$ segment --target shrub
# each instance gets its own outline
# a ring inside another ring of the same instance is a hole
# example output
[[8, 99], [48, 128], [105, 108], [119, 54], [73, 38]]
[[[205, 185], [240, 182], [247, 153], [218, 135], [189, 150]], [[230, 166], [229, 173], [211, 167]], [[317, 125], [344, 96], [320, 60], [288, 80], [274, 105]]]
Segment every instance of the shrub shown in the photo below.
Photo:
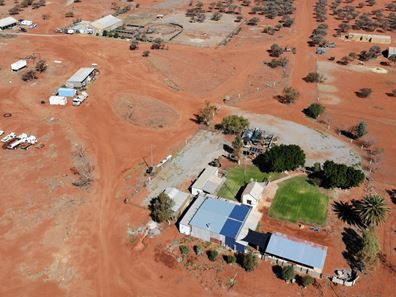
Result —
[[372, 92], [372, 89], [370, 88], [361, 88], [357, 93], [356, 91], [357, 96], [361, 98], [366, 98], [370, 96]]
[[312, 285], [313, 283], [314, 285], [315, 280], [314, 278], [308, 275], [307, 275], [303, 277], [302, 278], [302, 284], [304, 287], [308, 287]]
[[172, 208], [174, 204], [174, 202], [166, 193], [162, 192], [155, 198], [150, 201], [150, 205], [149, 208], [151, 211], [151, 215], [153, 219], [157, 222], [160, 222], [169, 221], [173, 218], [174, 214]]
[[259, 20], [260, 19], [256, 17], [252, 17], [254, 18], [249, 19], [247, 23], [247, 25], [254, 26], [256, 26], [258, 24]]
[[200, 256], [204, 254], [204, 250], [202, 246], [198, 245], [195, 245], [194, 247], [194, 251], [198, 257], [199, 256]]
[[368, 133], [368, 124], [366, 122], [362, 121], [358, 123], [358, 125], [354, 128], [355, 132], [356, 138], [359, 138], [363, 136]]
[[187, 256], [188, 255], [190, 251], [188, 246], [184, 245], [180, 245], [182, 246], [179, 246], [180, 251], [183, 256]]
[[219, 255], [218, 251], [214, 250], [209, 250], [207, 254], [208, 255], [208, 259], [213, 262], [216, 261]]
[[286, 281], [288, 281], [292, 280], [295, 276], [295, 274], [293, 266], [284, 266], [282, 269], [281, 274], [281, 278]]
[[197, 121], [199, 124], [203, 124], [207, 126], [209, 126], [209, 125], [213, 118], [215, 114], [216, 107], [208, 102], [206, 102], [205, 106], [202, 108], [196, 116]]
[[380, 247], [373, 228], [369, 228], [364, 231], [363, 236], [362, 243], [362, 247], [357, 253], [356, 257], [359, 265], [359, 269], [362, 271], [369, 271], [374, 268], [378, 261], [380, 251]]
[[151, 52], [147, 50], [143, 52], [142, 56], [145, 57], [149, 57], [150, 53]]
[[36, 72], [37, 71], [30, 70], [28, 71], [22, 75], [22, 80], [25, 81], [30, 81], [38, 78]]
[[283, 93], [280, 97], [280, 101], [281, 103], [290, 104], [295, 102], [298, 98], [300, 94], [297, 90], [292, 87], [286, 87], [283, 89]]
[[325, 111], [325, 107], [318, 103], [313, 103], [307, 108], [303, 111], [308, 117], [312, 117], [310, 118], [316, 119]]
[[285, 67], [288, 63], [288, 59], [286, 57], [282, 57], [278, 59], [273, 59], [269, 62], [267, 64], [269, 67], [274, 68], [281, 67]]
[[259, 156], [256, 160], [261, 170], [265, 171], [274, 172], [281, 172], [287, 170], [293, 170], [305, 164], [305, 154], [303, 150], [297, 145], [288, 145], [280, 144], [282, 145], [272, 147], [271, 149], [267, 151], [263, 154]]
[[37, 72], [45, 72], [47, 68], [47, 65], [45, 60], [40, 60], [36, 63], [35, 68]]
[[162, 49], [163, 47], [163, 40], [161, 38], [158, 38], [154, 39], [151, 45], [151, 49]]
[[321, 83], [325, 81], [325, 79], [324, 75], [316, 72], [311, 72], [303, 79], [307, 82], [312, 83]]
[[236, 257], [233, 255], [226, 255], [224, 258], [227, 264], [231, 264], [236, 263]]
[[250, 252], [243, 255], [242, 265], [245, 270], [249, 272], [254, 270], [256, 269], [258, 265], [258, 261], [257, 256]]
[[138, 49], [138, 44], [139, 44], [137, 40], [132, 40], [129, 48], [130, 50], [134, 50]]
[[270, 55], [274, 57], [279, 57], [283, 52], [283, 48], [282, 48], [277, 44], [272, 44], [270, 50]]
[[241, 116], [233, 115], [228, 116], [224, 117], [221, 125], [223, 130], [225, 134], [239, 134], [249, 126], [249, 121], [245, 118]]

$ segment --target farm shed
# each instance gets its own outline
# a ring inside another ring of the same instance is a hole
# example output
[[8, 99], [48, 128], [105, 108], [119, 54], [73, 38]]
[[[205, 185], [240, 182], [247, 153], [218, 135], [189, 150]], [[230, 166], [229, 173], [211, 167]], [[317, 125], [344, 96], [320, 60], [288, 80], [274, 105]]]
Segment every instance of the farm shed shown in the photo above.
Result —
[[215, 194], [217, 191], [225, 181], [224, 177], [220, 176], [219, 172], [219, 168], [211, 166], [207, 166], [209, 167], [206, 167], [193, 184], [191, 188], [191, 192], [194, 196], [200, 193], [213, 194]]
[[66, 85], [67, 87], [72, 88], [80, 88], [87, 85], [92, 79], [95, 75], [96, 68], [92, 67], [88, 67], [86, 68], [81, 68], [67, 80]]
[[124, 22], [120, 19], [111, 15], [109, 15], [95, 21], [91, 23], [91, 26], [95, 29], [95, 33], [103, 33], [103, 31], [110, 31], [122, 26]]
[[15, 18], [11, 17], [5, 17], [7, 18], [0, 19], [0, 30], [4, 30], [15, 26], [19, 23], [18, 22]]
[[264, 191], [265, 187], [264, 183], [252, 182], [245, 187], [245, 188], [242, 194], [241, 199], [243, 204], [245, 204], [253, 206], [253, 207], [257, 205], [261, 199], [262, 195]]
[[76, 90], [71, 88], [59, 88], [58, 91], [58, 96], [68, 97], [72, 97], [76, 95]]
[[202, 240], [218, 243], [239, 252], [245, 252], [248, 244], [243, 238], [250, 228], [255, 229], [261, 217], [260, 213], [256, 212], [249, 206], [233, 202], [210, 195], [201, 194], [197, 197], [179, 223], [179, 231], [184, 234], [189, 235]]
[[280, 262], [280, 264], [287, 262], [291, 264], [301, 271], [308, 273], [312, 271], [319, 274], [322, 273], [327, 253], [327, 247], [315, 244], [310, 242], [289, 237], [286, 235], [279, 233], [272, 233], [265, 251], [265, 258], [271, 260], [276, 260]]
[[342, 36], [347, 40], [362, 42], [376, 43], [383, 44], [390, 44], [391, 42], [391, 36], [387, 35], [377, 35], [373, 34], [357, 33], [349, 33]]
[[388, 50], [387, 58], [388, 56], [388, 58], [393, 55], [396, 55], [396, 47], [389, 47]]
[[11, 65], [11, 69], [14, 71], [18, 71], [26, 67], [27, 65], [27, 61], [25, 60], [18, 60], [18, 61], [12, 64]]
[[191, 201], [191, 196], [189, 193], [183, 192], [173, 187], [169, 187], [163, 192], [168, 195], [170, 199], [174, 201], [174, 206], [173, 204], [172, 210], [174, 213], [174, 217], [177, 219], [180, 215], [186, 208]]
[[67, 105], [67, 98], [62, 96], [51, 96], [49, 99], [50, 106], [51, 105]]

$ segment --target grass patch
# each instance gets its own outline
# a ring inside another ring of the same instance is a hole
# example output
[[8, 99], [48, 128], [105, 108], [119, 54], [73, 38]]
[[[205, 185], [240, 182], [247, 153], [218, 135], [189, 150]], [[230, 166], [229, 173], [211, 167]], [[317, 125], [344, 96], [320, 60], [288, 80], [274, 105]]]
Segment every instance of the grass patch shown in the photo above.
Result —
[[328, 203], [329, 198], [324, 194], [320, 192], [318, 187], [308, 183], [305, 177], [295, 177], [281, 183], [274, 199], [272, 202], [269, 214], [272, 217], [290, 221], [294, 223], [299, 222], [303, 222], [307, 224], [312, 224], [323, 225], [326, 223]]
[[248, 184], [251, 180], [259, 182], [263, 182], [265, 180], [269, 180], [269, 181], [277, 179], [281, 176], [281, 173], [267, 173], [261, 172], [259, 168], [253, 165], [246, 166], [238, 165], [228, 171], [227, 177], [226, 181], [220, 189], [217, 196], [232, 200], [236, 200], [243, 190], [246, 184]]

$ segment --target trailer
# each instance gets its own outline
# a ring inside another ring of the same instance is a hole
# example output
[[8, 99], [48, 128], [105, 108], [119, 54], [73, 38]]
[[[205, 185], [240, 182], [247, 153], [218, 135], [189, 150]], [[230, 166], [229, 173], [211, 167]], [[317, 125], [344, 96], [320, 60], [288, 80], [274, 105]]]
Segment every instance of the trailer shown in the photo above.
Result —
[[27, 140], [28, 136], [26, 133], [23, 133], [19, 135], [12, 141], [8, 142], [6, 148], [9, 149], [15, 149], [21, 144]]
[[16, 138], [16, 134], [13, 132], [11, 132], [11, 133], [7, 135], [1, 139], [1, 142], [5, 143], [15, 138]]
[[64, 106], [67, 105], [67, 97], [61, 96], [51, 96], [49, 99], [50, 106], [51, 105], [60, 105]]

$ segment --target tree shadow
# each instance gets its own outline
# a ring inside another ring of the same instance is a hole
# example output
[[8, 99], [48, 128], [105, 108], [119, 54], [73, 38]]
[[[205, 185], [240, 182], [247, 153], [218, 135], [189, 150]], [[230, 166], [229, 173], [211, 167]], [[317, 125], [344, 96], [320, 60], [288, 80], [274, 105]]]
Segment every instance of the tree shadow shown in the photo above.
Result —
[[342, 253], [344, 257], [345, 258], [352, 269], [362, 270], [362, 267], [357, 257], [358, 252], [362, 249], [363, 240], [361, 235], [359, 235], [356, 231], [351, 228], [344, 228], [344, 230], [342, 233], [342, 239], [345, 245], [345, 251]]
[[332, 206], [333, 211], [334, 211], [339, 219], [344, 222], [352, 226], [363, 227], [363, 225], [358, 215], [355, 210], [355, 206], [357, 202], [358, 201], [354, 200], [351, 203], [339, 201], [335, 201]]
[[262, 154], [260, 154], [251, 162], [261, 170], [259, 171], [266, 172], [270, 172], [269, 164], [267, 158]]
[[276, 277], [280, 279], [282, 279], [282, 267], [278, 265], [276, 265], [272, 267], [272, 270]]
[[389, 189], [391, 190], [386, 190], [386, 191], [388, 194], [393, 204], [396, 204], [396, 189]]

